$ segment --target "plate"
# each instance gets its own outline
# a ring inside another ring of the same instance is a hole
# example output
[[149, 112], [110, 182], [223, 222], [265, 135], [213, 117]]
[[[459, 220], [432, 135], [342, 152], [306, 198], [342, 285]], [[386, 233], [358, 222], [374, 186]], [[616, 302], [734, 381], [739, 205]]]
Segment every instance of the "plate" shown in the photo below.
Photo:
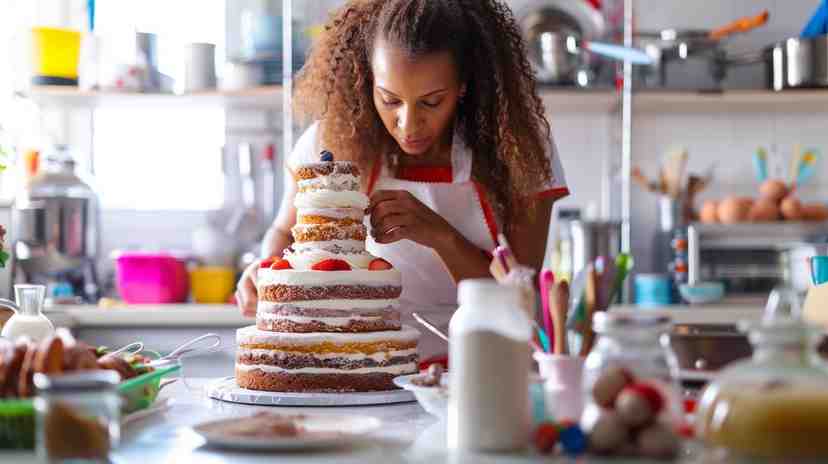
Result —
[[237, 385], [234, 377], [225, 377], [212, 382], [207, 386], [207, 393], [210, 398], [235, 403], [265, 406], [326, 406], [330, 407], [343, 406], [353, 406], [384, 405], [411, 402], [415, 401], [414, 393], [404, 390], [397, 390], [366, 392], [325, 393], [299, 393], [259, 391], [242, 388]]
[[421, 407], [429, 413], [440, 418], [446, 418], [448, 409], [448, 399], [449, 395], [448, 391], [449, 373], [444, 373], [441, 378], [441, 386], [425, 386], [417, 385], [411, 381], [422, 374], [413, 374], [395, 377], [393, 380], [395, 385], [414, 394]]
[[205, 439], [207, 445], [215, 447], [254, 451], [315, 449], [337, 447], [356, 442], [366, 435], [380, 428], [382, 422], [374, 417], [354, 415], [329, 415], [316, 414], [312, 415], [285, 415], [295, 418], [297, 424], [304, 429], [298, 436], [282, 437], [275, 436], [257, 437], [242, 436], [227, 434], [222, 430], [223, 426], [248, 419], [239, 417], [206, 422], [193, 427], [193, 431]]

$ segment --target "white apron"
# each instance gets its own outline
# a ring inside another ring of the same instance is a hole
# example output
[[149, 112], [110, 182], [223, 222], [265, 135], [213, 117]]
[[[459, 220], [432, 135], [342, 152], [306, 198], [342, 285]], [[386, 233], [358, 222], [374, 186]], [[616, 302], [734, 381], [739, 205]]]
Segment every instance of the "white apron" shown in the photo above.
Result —
[[[386, 165], [380, 165], [372, 190], [369, 194], [381, 190], [405, 190], [442, 217], [472, 243], [484, 251], [492, 251], [496, 245], [496, 225], [481, 191], [471, 179], [472, 156], [456, 134], [452, 144], [452, 183], [419, 182], [392, 178]], [[445, 330], [449, 320], [457, 306], [457, 286], [441, 259], [432, 249], [409, 240], [402, 240], [389, 244], [377, 244], [369, 234], [365, 245], [368, 251], [391, 262], [401, 272], [403, 289], [400, 299], [404, 322], [413, 323], [409, 313], [416, 311], [424, 315], [432, 322]], [[437, 353], [445, 353], [447, 348], [444, 342], [425, 330], [421, 330], [420, 354], [422, 358]]]

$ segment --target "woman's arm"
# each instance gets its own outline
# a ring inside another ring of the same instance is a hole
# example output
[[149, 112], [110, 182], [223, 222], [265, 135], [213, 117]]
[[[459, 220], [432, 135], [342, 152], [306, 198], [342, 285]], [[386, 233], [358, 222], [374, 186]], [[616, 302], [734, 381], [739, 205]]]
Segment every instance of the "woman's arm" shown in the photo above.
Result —
[[[482, 250], [470, 242], [448, 222], [408, 192], [400, 190], [396, 191], [380, 191], [372, 195], [370, 205], [372, 232], [377, 243], [392, 243], [406, 238], [433, 249], [441, 258], [448, 271], [455, 281], [471, 278], [488, 277], [490, 260], [486, 253], [492, 250]], [[512, 233], [507, 235], [518, 261], [537, 270], [541, 267], [543, 262], [552, 203], [551, 199], [539, 200], [531, 216], [527, 214], [518, 218]]]
[[[531, 215], [527, 213], [518, 217], [514, 225], [506, 235], [515, 257], [519, 263], [532, 268], [539, 272], [543, 264], [553, 203], [552, 199], [538, 200]], [[449, 272], [456, 282], [467, 278], [490, 277], [489, 269], [490, 258], [453, 228], [448, 238], [440, 241], [435, 250], [441, 257]]]

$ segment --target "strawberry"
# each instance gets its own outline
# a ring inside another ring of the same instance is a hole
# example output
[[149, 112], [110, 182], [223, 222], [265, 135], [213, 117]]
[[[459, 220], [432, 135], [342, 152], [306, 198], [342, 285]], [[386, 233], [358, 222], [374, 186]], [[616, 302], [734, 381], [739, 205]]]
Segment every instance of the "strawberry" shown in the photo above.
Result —
[[335, 259], [327, 259], [314, 264], [311, 268], [312, 270], [323, 271], [347, 271], [352, 270], [350, 266], [346, 261]]
[[276, 258], [277, 257], [268, 257], [270, 258], [263, 259], [260, 263], [260, 268], [270, 268]]
[[380, 270], [388, 270], [394, 267], [387, 261], [381, 258], [374, 258], [369, 264], [369, 270], [375, 271]]
[[292, 269], [290, 262], [284, 259], [278, 258], [276, 258], [273, 262], [270, 268], [274, 270], [279, 270]]

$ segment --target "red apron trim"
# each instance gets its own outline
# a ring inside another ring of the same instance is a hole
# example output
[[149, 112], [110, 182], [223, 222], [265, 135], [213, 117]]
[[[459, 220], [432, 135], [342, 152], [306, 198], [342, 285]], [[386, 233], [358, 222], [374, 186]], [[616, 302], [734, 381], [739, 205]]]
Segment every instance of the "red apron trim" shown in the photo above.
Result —
[[398, 174], [398, 179], [417, 182], [434, 183], [451, 183], [453, 180], [453, 172], [451, 166], [413, 166], [401, 168]]
[[536, 199], [546, 199], [550, 198], [556, 200], [563, 198], [570, 195], [570, 190], [566, 187], [558, 187], [542, 191], [536, 194]]
[[482, 185], [476, 182], [472, 182], [476, 190], [480, 204], [486, 223], [491, 234], [493, 243], [496, 245], [498, 242], [498, 229], [493, 210], [490, 205], [483, 189]]
[[371, 195], [381, 172], [382, 162], [382, 158], [378, 157], [373, 164], [367, 188], [367, 194]]

